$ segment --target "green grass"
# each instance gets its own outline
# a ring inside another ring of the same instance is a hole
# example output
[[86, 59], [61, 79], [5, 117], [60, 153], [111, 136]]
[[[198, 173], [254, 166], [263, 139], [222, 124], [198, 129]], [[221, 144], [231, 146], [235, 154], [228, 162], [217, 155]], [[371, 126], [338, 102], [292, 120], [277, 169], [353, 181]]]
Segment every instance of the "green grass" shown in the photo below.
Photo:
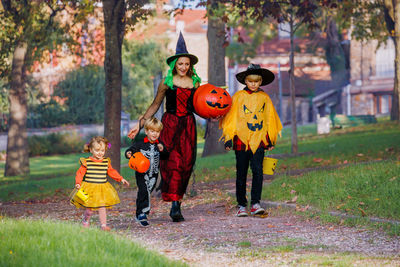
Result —
[[116, 266], [187, 266], [183, 263], [169, 260], [164, 256], [152, 251], [147, 250], [127, 239], [115, 234], [107, 233], [97, 229], [83, 229], [77, 225], [58, 222], [26, 220], [17, 220], [2, 218], [0, 221], [0, 260], [1, 266]]
[[[301, 169], [329, 165], [340, 164], [344, 162], [352, 163], [369, 161], [379, 159], [395, 159], [400, 153], [400, 124], [386, 121], [385, 122], [374, 124], [336, 130], [327, 135], [318, 135], [310, 133], [306, 133], [303, 135], [299, 134], [298, 143], [299, 152], [304, 154], [297, 157], [287, 158], [278, 162], [277, 172], [293, 169]], [[289, 133], [284, 132], [282, 139], [278, 140], [278, 144], [271, 154], [279, 154], [290, 153], [291, 149], [291, 142]]]
[[[77, 154], [34, 157], [30, 158], [30, 174], [25, 176], [4, 177], [4, 162], [0, 162], [0, 200], [5, 201], [22, 200], [41, 199], [54, 196], [66, 197], [74, 187], [75, 181], [75, 174], [79, 167], [79, 157], [88, 157], [89, 153], [77, 153]], [[121, 169], [121, 175], [129, 181], [134, 187], [134, 172], [126, 166]], [[127, 164], [128, 160], [121, 156], [121, 165]], [[125, 149], [121, 149], [121, 155], [124, 153]]]
[[372, 216], [400, 220], [400, 204], [399, 200], [400, 192], [400, 165], [398, 161], [386, 161], [367, 164], [359, 164], [348, 166], [333, 170], [308, 172], [300, 176], [282, 176], [275, 179], [267, 186], [264, 186], [262, 199], [269, 199], [277, 201], [285, 201], [290, 200], [297, 196], [297, 203], [304, 205], [309, 204], [323, 211], [336, 210], [360, 216]]

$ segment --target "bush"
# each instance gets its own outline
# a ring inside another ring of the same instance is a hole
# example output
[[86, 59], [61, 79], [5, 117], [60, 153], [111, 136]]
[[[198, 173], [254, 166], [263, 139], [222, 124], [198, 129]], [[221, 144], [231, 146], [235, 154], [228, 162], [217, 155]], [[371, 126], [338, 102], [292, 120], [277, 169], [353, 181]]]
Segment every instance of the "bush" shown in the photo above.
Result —
[[53, 99], [47, 103], [43, 103], [33, 108], [33, 112], [29, 114], [27, 123], [28, 128], [32, 128], [53, 127], [65, 124], [69, 121], [66, 120], [68, 114], [64, 107], [59, 104]]
[[29, 156], [53, 155], [56, 154], [64, 154], [77, 153], [82, 151], [85, 142], [78, 134], [74, 133], [66, 133], [62, 134], [58, 133], [54, 133], [44, 136], [33, 136], [28, 138], [29, 150]]
[[61, 99], [65, 99], [65, 120], [71, 124], [90, 124], [94, 123], [98, 124], [103, 123], [104, 117], [104, 85], [105, 77], [103, 68], [99, 66], [89, 65], [72, 71], [67, 74], [65, 79], [58, 84], [55, 89], [54, 95], [60, 97]]

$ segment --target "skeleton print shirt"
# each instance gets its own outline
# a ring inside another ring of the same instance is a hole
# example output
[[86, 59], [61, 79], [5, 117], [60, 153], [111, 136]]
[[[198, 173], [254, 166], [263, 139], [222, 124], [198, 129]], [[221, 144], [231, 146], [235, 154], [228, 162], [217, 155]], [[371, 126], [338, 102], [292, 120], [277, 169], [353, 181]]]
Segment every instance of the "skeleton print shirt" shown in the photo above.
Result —
[[[149, 159], [150, 163], [150, 165], [149, 169], [146, 173], [147, 176], [152, 177], [157, 176], [159, 172], [160, 160], [161, 156], [162, 157], [164, 158], [167, 154], [167, 152], [163, 143], [158, 140], [157, 140], [153, 143], [150, 142], [146, 136], [143, 141], [138, 141], [132, 144], [132, 146], [128, 148], [125, 152], [126, 159], [127, 157], [128, 159], [127, 153], [129, 152], [133, 153], [130, 155], [132, 155], [137, 152], [141, 152], [145, 157]], [[158, 144], [161, 144], [164, 148], [162, 152], [160, 152], [158, 148]]]

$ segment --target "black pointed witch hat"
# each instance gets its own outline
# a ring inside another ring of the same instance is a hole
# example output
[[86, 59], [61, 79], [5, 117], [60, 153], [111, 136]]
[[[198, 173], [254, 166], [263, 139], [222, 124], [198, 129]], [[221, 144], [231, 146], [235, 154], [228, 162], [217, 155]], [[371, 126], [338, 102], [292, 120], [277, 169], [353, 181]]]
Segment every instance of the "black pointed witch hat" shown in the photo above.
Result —
[[246, 76], [253, 74], [259, 75], [262, 77], [262, 81], [261, 86], [264, 86], [274, 81], [275, 76], [272, 72], [267, 69], [263, 68], [261, 68], [259, 64], [250, 64], [247, 69], [247, 70], [236, 74], [237, 79], [240, 83], [245, 84], [245, 80]]
[[192, 65], [194, 65], [198, 62], [198, 58], [194, 55], [190, 54], [187, 50], [185, 41], [181, 32], [180, 33], [179, 38], [177, 42], [176, 50], [176, 54], [168, 58], [167, 59], [166, 61], [168, 65], [174, 60], [177, 58], [182, 57], [182, 56], [190, 58]]

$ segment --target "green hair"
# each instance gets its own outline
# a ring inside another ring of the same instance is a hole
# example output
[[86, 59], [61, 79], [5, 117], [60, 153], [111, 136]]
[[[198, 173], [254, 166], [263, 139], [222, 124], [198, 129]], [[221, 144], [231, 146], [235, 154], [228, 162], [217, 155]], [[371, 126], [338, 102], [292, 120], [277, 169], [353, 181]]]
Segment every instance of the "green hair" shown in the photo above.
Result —
[[[170, 67], [167, 74], [165, 78], [164, 85], [165, 83], [168, 87], [173, 88], [173, 70], [178, 59], [179, 58], [177, 58], [170, 62], [169, 67]], [[192, 77], [191, 77], [193, 81], [193, 87], [195, 87], [197, 83], [201, 84], [201, 78], [198, 76], [196, 71], [194, 67], [192, 69], [193, 73]]]

